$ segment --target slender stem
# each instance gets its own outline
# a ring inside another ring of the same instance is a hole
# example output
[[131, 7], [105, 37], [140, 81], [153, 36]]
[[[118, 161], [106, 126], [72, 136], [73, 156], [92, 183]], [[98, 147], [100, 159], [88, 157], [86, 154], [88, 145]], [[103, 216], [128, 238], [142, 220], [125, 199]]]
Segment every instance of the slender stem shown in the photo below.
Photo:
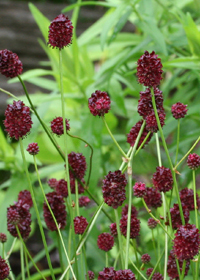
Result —
[[16, 229], [21, 242], [23, 245], [24, 249], [26, 252], [28, 256], [32, 262], [34, 266], [40, 275], [44, 280], [46, 280], [43, 275], [44, 274], [40, 272], [42, 271], [40, 271], [35, 263], [32, 258], [27, 248], [26, 247], [26, 246], [23, 240], [20, 232], [18, 226], [16, 226]]
[[35, 156], [33, 156], [34, 160], [34, 164], [37, 176], [38, 181], [43, 195], [44, 199], [51, 214], [57, 229], [58, 234], [64, 250], [66, 257], [70, 267], [70, 269], [75, 279], [76, 279], [68, 256], [65, 246], [60, 230], [59, 226], [53, 212], [51, 208], [44, 192], [44, 191], [40, 178], [36, 162], [36, 160]]
[[156, 105], [155, 99], [154, 92], [152, 92], [152, 101], [154, 112], [156, 117], [157, 123], [159, 130], [165, 152], [167, 156], [170, 166], [172, 173], [174, 184], [175, 189], [177, 198], [180, 211], [181, 219], [183, 226], [185, 223], [185, 221], [183, 213], [182, 206], [180, 199], [176, 177], [176, 176], [172, 163], [167, 146], [162, 129], [160, 122], [160, 121], [157, 110]]
[[152, 240], [154, 251], [155, 257], [156, 255], [158, 259], [158, 252], [156, 251], [155, 240], [154, 234], [154, 230], [153, 229], [151, 230], [152, 234]]
[[[132, 245], [133, 243], [134, 252], [136, 260], [137, 267], [139, 267], [139, 261], [137, 251], [136, 244], [137, 246], [136, 241], [134, 238]], [[138, 279], [138, 274], [137, 277]]]
[[59, 259], [60, 265], [62, 272], [63, 273], [65, 269], [63, 262], [62, 253], [61, 245], [60, 238], [58, 232], [56, 232], [57, 238], [57, 242], [59, 255]]
[[76, 211], [76, 215], [79, 216], [80, 216], [79, 205], [78, 190], [78, 182], [79, 181], [75, 180], [75, 196], [76, 202], [75, 203]]
[[117, 142], [109, 128], [107, 123], [103, 115], [102, 118], [102, 119], [107, 129], [107, 130], [111, 137], [113, 141], [123, 156], [127, 159], [127, 155], [125, 153], [119, 145], [118, 142]]
[[177, 142], [176, 151], [175, 164], [174, 165], [178, 164], [177, 163], [178, 157], [179, 148], [180, 134], [180, 119], [178, 119], [177, 132]]
[[105, 252], [105, 267], [109, 267], [108, 262], [108, 252]]
[[140, 150], [141, 150], [148, 139], [151, 133], [150, 131], [149, 131], [145, 138], [137, 150], [135, 154], [136, 156], [138, 154]]
[[121, 262], [122, 269], [124, 269], [124, 257], [123, 253], [122, 240], [122, 236], [120, 230], [119, 222], [119, 218], [117, 209], [114, 209], [116, 222], [117, 231], [117, 235], [119, 243], [119, 248], [120, 252]]
[[[185, 275], [186, 261], [185, 259], [183, 262], [182, 268], [181, 279], [182, 280], [183, 280]], [[199, 278], [195, 279], [198, 280], [198, 279]]]
[[50, 256], [48, 250], [48, 249], [44, 232], [41, 221], [40, 216], [37, 205], [35, 198], [34, 192], [32, 186], [29, 174], [26, 162], [22, 140], [23, 139], [19, 138], [21, 153], [22, 155], [25, 172], [27, 177], [30, 191], [33, 202], [34, 208], [36, 213], [38, 224], [40, 229], [41, 235], [45, 250], [48, 264], [51, 271], [53, 280], [55, 280], [55, 277], [53, 272], [53, 268], [51, 262]]
[[195, 170], [192, 171], [193, 179], [193, 187], [194, 199], [194, 203], [195, 217], [196, 226], [198, 229], [198, 213], [197, 215], [198, 208], [197, 204], [196, 191], [196, 183], [195, 174]]
[[177, 168], [184, 159], [188, 156], [198, 143], [200, 140], [200, 135], [193, 145], [189, 150], [183, 157], [176, 165], [173, 169], [176, 171]]
[[28, 263], [28, 259], [26, 250], [25, 249], [24, 255], [25, 255], [26, 269], [28, 275], [28, 279], [30, 280], [30, 273]]
[[21, 268], [22, 276], [22, 280], [25, 280], [25, 276], [24, 265], [24, 254], [23, 247], [23, 243], [21, 240], [20, 245], [20, 254]]

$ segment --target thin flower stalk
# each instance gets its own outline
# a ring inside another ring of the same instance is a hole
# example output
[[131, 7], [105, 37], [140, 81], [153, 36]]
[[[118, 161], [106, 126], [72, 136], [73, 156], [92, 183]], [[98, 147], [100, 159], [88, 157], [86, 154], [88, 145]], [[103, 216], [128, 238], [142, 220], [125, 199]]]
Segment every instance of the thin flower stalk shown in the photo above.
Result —
[[122, 241], [122, 237], [119, 225], [119, 221], [118, 210], [116, 209], [113, 211], [115, 212], [115, 216], [117, 231], [117, 236], [119, 244], [120, 255], [121, 265], [122, 269], [126, 268], [124, 266], [124, 261], [123, 248]]
[[174, 165], [178, 164], [177, 163], [178, 157], [179, 148], [180, 134], [180, 119], [178, 119], [177, 130], [177, 142], [176, 151], [175, 164]]

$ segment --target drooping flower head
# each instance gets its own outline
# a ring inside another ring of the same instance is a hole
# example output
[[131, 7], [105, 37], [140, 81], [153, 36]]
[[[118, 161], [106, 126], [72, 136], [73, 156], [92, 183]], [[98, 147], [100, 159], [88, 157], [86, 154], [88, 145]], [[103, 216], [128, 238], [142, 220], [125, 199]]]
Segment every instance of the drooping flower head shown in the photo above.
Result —
[[[176, 260], [173, 250], [172, 249], [168, 258], [167, 269], [168, 277], [169, 275], [170, 279], [171, 280], [176, 279], [174, 280], [179, 280], [179, 276], [177, 267]], [[184, 276], [187, 276], [189, 269], [190, 263], [191, 262], [187, 260], [186, 263], [185, 271]], [[180, 271], [181, 272], [182, 272], [183, 260], [178, 260]]]
[[114, 245], [114, 238], [111, 234], [107, 233], [103, 233], [99, 235], [97, 241], [98, 248], [106, 252], [111, 250]]
[[32, 126], [32, 122], [30, 114], [30, 109], [21, 101], [13, 101], [13, 104], [9, 104], [5, 112], [5, 117], [6, 117], [4, 121], [5, 129], [8, 133], [11, 138], [14, 137], [17, 141], [21, 136], [21, 138], [25, 137], [30, 130]]
[[4, 259], [0, 256], [0, 280], [4, 280], [4, 279], [8, 278], [10, 271], [10, 269], [8, 265]]
[[199, 168], [200, 164], [200, 156], [195, 153], [191, 154], [190, 153], [187, 159], [187, 164], [190, 169], [195, 170]]
[[173, 241], [173, 249], [174, 253], [178, 260], [191, 260], [199, 253], [200, 245], [200, 236], [199, 231], [194, 224], [186, 224], [180, 226], [175, 234], [175, 237]]
[[146, 50], [142, 56], [141, 56], [137, 62], [137, 75], [139, 83], [144, 85], [145, 86], [150, 87], [154, 87], [159, 85], [161, 80], [162, 80], [162, 72], [163, 74], [162, 68], [162, 64], [160, 58], [158, 58], [158, 54], [157, 56], [153, 50], [151, 54], [147, 51]]
[[[143, 120], [141, 120], [137, 122], [131, 129], [129, 133], [128, 135], [127, 133], [127, 142], [131, 145], [129, 146], [134, 146], [136, 140], [140, 130], [143, 123]], [[137, 146], [137, 150], [138, 149], [146, 137], [149, 131], [147, 129], [145, 124], [145, 126], [141, 136]], [[148, 144], [151, 139], [153, 135], [153, 133], [150, 133], [150, 134], [147, 139], [145, 143], [142, 148], [143, 148]]]
[[[181, 203], [185, 205], [188, 209], [189, 211], [193, 211], [194, 209], [194, 193], [192, 189], [191, 189], [186, 188], [182, 189], [179, 193], [181, 201]], [[196, 203], [198, 208], [200, 208], [200, 199], [197, 193], [196, 196]]]
[[[63, 125], [63, 118], [61, 117], [57, 117], [51, 121], [51, 128], [52, 132], [58, 136], [59, 136], [64, 134]], [[70, 126], [69, 121], [68, 119], [65, 119], [66, 127], [66, 131], [69, 131], [70, 130]]]
[[153, 175], [153, 183], [156, 188], [161, 192], [166, 192], [172, 189], [173, 184], [173, 180], [171, 170], [168, 168], [166, 168], [163, 166], [156, 168], [156, 172]]
[[116, 170], [118, 171], [112, 172], [110, 171], [103, 181], [103, 186], [102, 188], [103, 196], [105, 203], [114, 208], [115, 209], [122, 205], [122, 204], [126, 198], [125, 193], [125, 186], [127, 185], [127, 181], [125, 177], [125, 174], [122, 174], [120, 170]]
[[80, 153], [70, 152], [72, 153], [68, 154], [68, 159], [69, 163], [72, 168], [74, 172], [73, 173], [70, 169], [70, 179], [71, 177], [76, 178], [83, 179], [84, 176], [86, 171], [87, 166], [86, 165], [86, 160], [84, 156]]
[[88, 225], [87, 219], [85, 217], [81, 216], [78, 216], [74, 218], [74, 226], [75, 234], [83, 234]]
[[148, 187], [147, 190], [147, 192], [145, 196], [144, 195], [144, 199], [148, 207], [158, 208], [159, 207], [162, 205], [162, 200], [160, 192], [156, 189], [152, 187]]
[[60, 14], [52, 21], [49, 27], [48, 42], [47, 44], [54, 48], [55, 47], [61, 49], [71, 44], [72, 40], [72, 36], [73, 28], [72, 23], [68, 17], [62, 14]]
[[16, 204], [11, 206], [7, 208], [7, 226], [8, 230], [12, 236], [17, 237], [18, 237], [18, 234], [16, 229], [16, 225], [17, 225], [21, 235], [23, 239], [27, 239], [30, 233], [31, 229], [31, 215], [29, 211], [29, 207], [30, 208], [28, 204], [24, 204], [21, 200], [16, 203]]
[[184, 105], [184, 104], [180, 102], [176, 102], [178, 103], [173, 104], [171, 108], [171, 111], [174, 118], [177, 119], [184, 118], [187, 113], [188, 109], [187, 108], [188, 105]]
[[6, 49], [4, 50], [0, 50], [0, 72], [1, 74], [6, 76], [7, 77], [12, 78], [16, 77], [22, 73], [23, 69], [22, 63], [16, 53], [13, 53], [13, 52]]
[[[136, 238], [139, 234], [140, 230], [140, 220], [135, 217], [132, 215], [131, 214], [130, 227], [130, 238], [132, 239]], [[127, 234], [127, 227], [128, 215], [123, 215], [121, 219], [120, 220], [120, 230], [123, 236], [124, 235], [126, 238]]]
[[35, 155], [39, 153], [39, 148], [38, 143], [30, 143], [27, 148], [26, 150], [27, 150], [30, 155]]
[[110, 98], [106, 92], [98, 90], [96, 90], [91, 96], [88, 100], [88, 106], [91, 113], [95, 116], [104, 116], [110, 109], [110, 102], [111, 104]]
[[25, 204], [29, 206], [27, 207], [31, 208], [33, 205], [33, 203], [30, 191], [26, 190], [22, 190], [24, 191], [20, 191], [18, 195], [18, 200], [22, 205]]
[[[64, 200], [62, 196], [57, 194], [56, 192], [52, 192], [45, 195], [55, 217], [60, 229], [62, 229], [65, 227], [66, 223], [66, 219], [67, 213], [65, 207]], [[57, 231], [57, 228], [53, 218], [46, 203], [47, 202], [44, 202], [43, 207], [43, 213], [46, 224], [49, 230], [53, 231]]]

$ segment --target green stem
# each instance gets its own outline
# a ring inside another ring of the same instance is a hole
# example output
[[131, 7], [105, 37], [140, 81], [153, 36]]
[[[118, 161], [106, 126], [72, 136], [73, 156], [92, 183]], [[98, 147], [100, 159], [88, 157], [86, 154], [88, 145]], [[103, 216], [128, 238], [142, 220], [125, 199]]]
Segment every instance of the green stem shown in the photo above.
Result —
[[156, 250], [155, 242], [154, 233], [153, 229], [151, 230], [152, 234], [152, 240], [154, 251], [155, 257], [156, 255], [158, 259], [158, 252]]
[[[24, 249], [26, 252], [28, 256], [32, 262], [34, 266], [40, 275], [40, 277], [44, 279], [45, 280], [46, 280], [43, 275], [43, 272], [42, 274], [33, 260], [27, 248], [26, 247], [26, 246], [23, 240], [20, 232], [18, 226], [16, 226], [16, 229], [21, 242], [23, 245]], [[22, 276], [23, 278], [23, 275]]]
[[29, 269], [28, 262], [27, 252], [26, 251], [24, 252], [26, 265], [26, 270], [28, 275], [28, 279], [30, 280], [31, 278], [30, 277], [30, 273]]
[[22, 276], [22, 280], [25, 280], [25, 276], [24, 265], [24, 254], [23, 247], [23, 243], [21, 240], [20, 245], [20, 254], [21, 268]]
[[22, 155], [25, 172], [27, 177], [30, 191], [33, 202], [34, 208], [36, 213], [38, 224], [40, 229], [41, 235], [45, 250], [48, 264], [51, 271], [53, 280], [55, 280], [55, 277], [53, 272], [53, 268], [51, 262], [45, 237], [41, 221], [40, 216], [37, 205], [35, 198], [34, 192], [32, 186], [29, 174], [26, 162], [22, 140], [23, 139], [19, 138], [21, 153]]
[[[181, 280], [185, 279], [184, 278], [185, 271], [186, 265], [186, 260], [183, 261], [183, 262], [181, 276]], [[198, 279], [199, 278], [195, 279], [198, 280]]]
[[178, 157], [179, 148], [180, 134], [180, 119], [178, 119], [177, 132], [177, 142], [176, 151], [175, 164], [174, 165], [178, 164], [177, 163]]
[[60, 265], [62, 272], [63, 273], [65, 269], [64, 267], [62, 255], [62, 252], [60, 238], [58, 232], [56, 232], [57, 238], [57, 242], [59, 255], [59, 259]]
[[124, 268], [124, 257], [123, 252], [122, 241], [122, 237], [119, 224], [119, 218], [117, 209], [114, 209], [116, 222], [117, 231], [117, 235], [119, 243], [119, 247], [121, 260], [121, 266], [123, 270]]
[[109, 267], [108, 262], [108, 252], [105, 252], [105, 267]]
[[[137, 267], [139, 267], [139, 261], [137, 251], [136, 245], [136, 241], [134, 238], [132, 245], [133, 243], [134, 252], [136, 260]], [[139, 276], [140, 275], [137, 275], [137, 279]]]
[[162, 129], [160, 122], [160, 121], [157, 110], [156, 105], [155, 99], [154, 92], [152, 92], [152, 101], [154, 112], [156, 117], [157, 123], [159, 130], [163, 145], [164, 149], [168, 159], [172, 173], [174, 184], [175, 189], [177, 198], [180, 211], [181, 219], [183, 226], [185, 223], [185, 221], [183, 213], [182, 206], [180, 199], [176, 177], [176, 176], [172, 163], [167, 146]]
[[59, 226], [53, 212], [51, 208], [44, 192], [44, 191], [40, 178], [36, 162], [36, 160], [35, 156], [33, 156], [34, 160], [34, 164], [37, 176], [38, 181], [40, 186], [40, 188], [42, 192], [44, 199], [51, 214], [57, 229], [58, 234], [62, 244], [65, 254], [71, 270], [72, 274], [74, 277], [75, 280], [76, 278], [75, 276], [71, 265], [70, 262], [65, 246], [60, 230]]
[[197, 213], [198, 209], [196, 195], [196, 183], [195, 174], [195, 170], [192, 171], [193, 179], [193, 186], [194, 200], [194, 205], [195, 215], [195, 219], [197, 230], [198, 228], [198, 215]]
[[78, 183], [76, 179], [75, 181], [75, 196], [76, 202], [75, 203], [76, 211], [76, 215], [79, 216], [80, 216], [79, 205], [78, 189]]
[[102, 118], [102, 119], [107, 129], [107, 130], [111, 137], [113, 141], [123, 156], [127, 159], [127, 155], [125, 153], [119, 145], [118, 142], [117, 142], [109, 128], [107, 123], [103, 115]]

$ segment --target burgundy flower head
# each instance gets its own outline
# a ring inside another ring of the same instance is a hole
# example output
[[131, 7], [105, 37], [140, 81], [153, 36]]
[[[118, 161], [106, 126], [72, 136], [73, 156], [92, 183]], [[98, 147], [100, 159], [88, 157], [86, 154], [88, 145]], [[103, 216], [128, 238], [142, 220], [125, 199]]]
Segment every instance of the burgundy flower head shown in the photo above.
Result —
[[4, 259], [0, 256], [0, 280], [4, 280], [4, 279], [8, 278], [10, 270], [9, 266], [8, 265]]
[[[181, 224], [182, 226], [182, 222], [180, 214], [179, 206], [178, 204], [174, 204], [174, 205], [171, 209], [170, 207], [170, 212], [172, 224], [172, 228], [175, 229], [177, 229]], [[189, 211], [187, 207], [183, 204], [182, 203], [182, 208], [185, 221], [185, 223], [188, 223], [189, 219], [190, 212]], [[167, 217], [167, 220], [165, 224], [168, 225], [169, 225], [169, 220]]]
[[150, 53], [148, 51], [144, 51], [146, 52], [141, 56], [137, 62], [137, 75], [139, 83], [144, 85], [145, 86], [150, 87], [154, 87], [159, 85], [161, 80], [162, 80], [162, 75], [163, 71], [162, 70], [162, 66], [160, 58], [158, 58], [158, 54], [157, 56], [153, 50], [152, 53], [148, 54]]
[[19, 58], [16, 53], [13, 53], [13, 52], [6, 49], [4, 50], [0, 50], [0, 72], [1, 74], [7, 76], [5, 77], [11, 78], [16, 77], [22, 73], [23, 69], [23, 67], [21, 61], [20, 62]]
[[7, 226], [8, 230], [12, 236], [17, 237], [18, 237], [18, 234], [16, 229], [16, 225], [18, 226], [20, 233], [23, 239], [27, 239], [30, 233], [31, 229], [31, 215], [29, 211], [29, 207], [30, 208], [28, 204], [23, 204], [23, 201], [20, 201], [13, 205], [7, 208]]
[[[181, 203], [185, 205], [187, 207], [189, 211], [193, 211], [194, 209], [194, 193], [192, 189], [191, 189], [186, 188], [182, 189], [179, 193], [181, 201]], [[200, 199], [197, 193], [196, 196], [196, 202], [199, 209], [200, 207]]]
[[70, 169], [70, 177], [75, 177], [81, 179], [84, 177], [86, 170], [86, 160], [84, 156], [80, 153], [70, 152], [72, 153], [68, 154], [68, 159], [69, 163], [71, 166], [74, 172], [74, 174]]
[[143, 263], [149, 263], [151, 259], [150, 255], [148, 254], [143, 254], [141, 257], [142, 264]]
[[137, 198], [141, 197], [140, 198], [144, 197], [144, 196], [146, 193], [146, 186], [145, 184], [140, 182], [136, 182], [134, 186], [133, 187], [134, 196], [139, 197]]
[[111, 223], [110, 226], [110, 231], [112, 236], [117, 236], [117, 228], [116, 223]]
[[[129, 146], [134, 146], [136, 139], [139, 133], [141, 127], [143, 123], [143, 120], [141, 120], [137, 122], [131, 129], [129, 134], [127, 134], [127, 142], [131, 145]], [[146, 137], [149, 131], [147, 130], [146, 126], [145, 126], [139, 141], [137, 146], [137, 150], [138, 149]], [[153, 133], [150, 133], [150, 134], [142, 148], [143, 148], [148, 144], [151, 139], [153, 135]]]
[[163, 275], [158, 272], [155, 272], [153, 275], [152, 280], [163, 280], [164, 279]]
[[171, 170], [168, 168], [166, 168], [163, 166], [156, 168], [156, 172], [153, 175], [153, 183], [156, 188], [161, 192], [166, 192], [172, 189], [173, 184], [173, 180]]
[[56, 189], [57, 194], [61, 195], [63, 197], [68, 197], [68, 192], [67, 181], [66, 181], [63, 179], [62, 179], [58, 181], [57, 180]]
[[39, 148], [38, 143], [30, 143], [27, 148], [26, 150], [28, 151], [30, 155], [35, 155], [39, 153]]
[[147, 277], [149, 277], [151, 274], [153, 270], [153, 268], [148, 268], [146, 272]]
[[187, 164], [190, 169], [195, 170], [199, 168], [200, 164], [200, 156], [194, 153], [193, 154], [189, 154], [188, 158], [187, 159]]
[[103, 181], [103, 186], [102, 188], [103, 196], [105, 203], [114, 208], [115, 209], [122, 205], [122, 204], [126, 198], [125, 193], [125, 186], [127, 185], [127, 181], [125, 177], [125, 174], [122, 174], [120, 170], [116, 170], [118, 171], [112, 172], [110, 171]]
[[111, 250], [114, 245], [114, 237], [108, 233], [103, 233], [99, 235], [97, 241], [98, 248], [106, 252]]
[[87, 219], [85, 217], [81, 216], [78, 216], [74, 218], [74, 224], [75, 234], [83, 234], [88, 225]]
[[[132, 205], [131, 208], [131, 216], [137, 217], [138, 213], [138, 212], [135, 206]], [[122, 209], [121, 217], [122, 216], [128, 215], [128, 204], [126, 204]]]
[[[170, 253], [169, 258], [168, 256], [167, 271], [168, 275], [170, 278], [170, 280], [176, 279], [174, 280], [179, 280], [179, 276], [177, 267], [176, 262], [175, 256], [173, 250]], [[189, 270], [190, 262], [191, 261], [186, 261], [185, 274], [183, 275], [187, 276]], [[178, 260], [179, 265], [180, 269], [180, 272], [182, 272], [183, 260]]]
[[[58, 136], [62, 135], [64, 134], [63, 125], [63, 119], [62, 117], [58, 117], [54, 119], [51, 122], [51, 128], [52, 132]], [[67, 119], [65, 119], [66, 125], [66, 131], [69, 131], [70, 129], [69, 120]]]
[[98, 90], [96, 90], [94, 94], [93, 92], [91, 96], [88, 100], [88, 106], [90, 111], [93, 115], [94, 116], [104, 116], [110, 109], [110, 102], [111, 104], [110, 98], [106, 92]]
[[177, 102], [177, 103], [172, 105], [171, 110], [173, 117], [176, 119], [184, 118], [187, 113], [188, 109], [187, 108], [188, 105], [184, 105], [183, 103]]
[[12, 105], [9, 104], [5, 112], [5, 117], [6, 117], [4, 121], [5, 129], [8, 133], [11, 138], [14, 137], [17, 141], [21, 136], [21, 138], [25, 137], [27, 133], [29, 133], [30, 130], [32, 126], [32, 122], [30, 114], [30, 109], [21, 101], [13, 101]]
[[152, 218], [149, 218], [148, 221], [148, 226], [150, 229], [154, 229], [157, 225], [157, 221]]
[[5, 243], [7, 241], [7, 237], [6, 234], [2, 233], [0, 233], [0, 241], [1, 243]]
[[[89, 270], [87, 273], [88, 274], [89, 280], [93, 280], [95, 277], [95, 276], [94, 272]], [[88, 279], [86, 274], [85, 277], [86, 275], [86, 279]]]
[[106, 267], [102, 270], [104, 271], [100, 271], [98, 276], [98, 280], [113, 280], [115, 276], [116, 271], [115, 271], [113, 267], [108, 268]]
[[135, 275], [130, 269], [126, 269], [124, 270], [120, 270], [116, 271], [115, 276], [113, 279], [116, 280], [136, 280]]
[[50, 188], [55, 189], [57, 184], [58, 180], [54, 178], [50, 178], [47, 182], [47, 184], [48, 184]]
[[[157, 123], [156, 117], [154, 112], [153, 109], [149, 115], [145, 118], [146, 122], [146, 127], [147, 131], [149, 131], [153, 133], [154, 131], [154, 133], [158, 131], [159, 129]], [[157, 110], [161, 126], [162, 127], [164, 126], [165, 122], [165, 118], [166, 114], [165, 114], [164, 110], [159, 110], [161, 109]]]
[[[132, 239], [136, 238], [139, 234], [140, 230], [140, 220], [133, 216], [131, 216], [131, 219], [130, 224], [131, 222], [130, 231], [130, 238]], [[128, 215], [124, 215], [120, 220], [120, 230], [123, 236], [124, 234], [125, 238], [127, 234], [127, 225]]]
[[72, 23], [66, 15], [60, 14], [52, 21], [49, 27], [49, 31], [48, 38], [49, 40], [47, 44], [53, 47], [54, 48], [55, 47], [61, 49], [71, 44], [72, 40], [72, 34], [73, 28]]
[[162, 205], [162, 201], [160, 192], [158, 192], [158, 190], [152, 187], [148, 187], [147, 190], [147, 192], [145, 196], [144, 195], [144, 199], [148, 207], [158, 208], [159, 207]]
[[81, 196], [79, 199], [79, 207], [85, 207], [89, 204], [91, 200], [90, 201], [89, 197], [85, 196]]
[[[76, 193], [75, 180], [75, 179], [72, 174], [71, 172], [70, 175], [70, 183], [71, 193], [74, 194]], [[80, 194], [84, 193], [85, 190], [81, 183], [78, 182], [78, 194]], [[81, 179], [81, 181], [84, 185], [85, 184], [85, 180], [83, 179]]]
[[194, 224], [186, 224], [180, 226], [175, 234], [175, 238], [173, 241], [173, 249], [174, 253], [178, 260], [189, 260], [193, 259], [195, 255], [199, 254], [200, 244], [200, 236], [199, 231]]
[[24, 191], [20, 191], [18, 195], [18, 202], [19, 200], [22, 205], [25, 204], [29, 206], [27, 207], [31, 208], [33, 205], [33, 203], [30, 191], [26, 190], [22, 190]]
[[[66, 218], [67, 214], [66, 211], [63, 197], [55, 192], [52, 192], [45, 195], [55, 217], [60, 229], [62, 229], [65, 227], [66, 223]], [[57, 228], [53, 218], [46, 203], [47, 202], [44, 202], [43, 207], [43, 213], [46, 224], [49, 230], [53, 231], [57, 231]]]

